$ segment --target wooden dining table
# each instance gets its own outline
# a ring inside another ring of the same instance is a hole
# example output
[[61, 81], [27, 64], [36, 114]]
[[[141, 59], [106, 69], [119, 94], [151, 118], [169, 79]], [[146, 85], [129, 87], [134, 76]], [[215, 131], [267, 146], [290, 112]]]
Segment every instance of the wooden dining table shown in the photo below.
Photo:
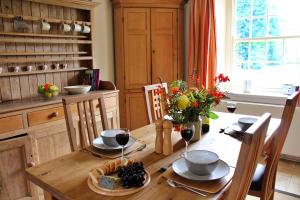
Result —
[[[135, 152], [127, 156], [143, 162], [146, 169], [151, 174], [151, 181], [149, 185], [142, 190], [134, 194], [118, 197], [103, 196], [90, 190], [87, 184], [89, 172], [93, 169], [110, 160], [96, 156], [86, 150], [81, 150], [77, 152], [73, 152], [69, 154], [43, 164], [26, 169], [26, 177], [32, 182], [37, 185], [57, 199], [62, 200], [88, 200], [129, 199], [138, 200], [153, 199], [157, 200], [184, 199], [217, 199], [222, 193], [222, 191], [216, 194], [209, 194], [205, 197], [196, 194], [189, 191], [178, 188], [171, 188], [165, 181], [161, 181], [162, 173], [160, 169], [163, 167], [167, 169], [171, 167], [172, 162], [178, 159], [185, 150], [184, 143], [181, 138], [180, 134], [176, 132], [172, 133], [172, 139], [174, 152], [168, 156], [155, 153], [155, 124], [150, 124], [141, 128], [131, 131], [132, 136], [144, 142], [148, 145], [141, 151]], [[210, 131], [202, 136], [200, 140], [189, 145], [189, 150], [200, 149], [213, 151], [233, 169], [236, 167], [241, 141], [223, 133], [219, 133], [220, 129], [232, 122], [236, 122], [236, 120], [243, 115], [224, 113], [218, 113], [219, 119], [215, 120], [211, 120]], [[267, 132], [266, 145], [277, 130], [281, 120], [272, 118]]]

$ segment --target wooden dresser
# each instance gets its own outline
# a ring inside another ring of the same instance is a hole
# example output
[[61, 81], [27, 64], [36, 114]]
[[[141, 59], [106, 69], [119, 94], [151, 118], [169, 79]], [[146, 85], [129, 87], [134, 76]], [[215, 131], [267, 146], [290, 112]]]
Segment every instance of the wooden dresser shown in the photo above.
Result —
[[116, 85], [120, 92], [121, 126], [133, 129], [143, 126], [149, 123], [147, 118], [146, 103], [143, 86], [158, 82], [158, 76], [165, 82], [169, 83], [178, 79], [182, 79], [183, 75], [183, 12], [184, 0], [112, 0], [114, 11], [114, 27], [115, 49], [115, 71]]

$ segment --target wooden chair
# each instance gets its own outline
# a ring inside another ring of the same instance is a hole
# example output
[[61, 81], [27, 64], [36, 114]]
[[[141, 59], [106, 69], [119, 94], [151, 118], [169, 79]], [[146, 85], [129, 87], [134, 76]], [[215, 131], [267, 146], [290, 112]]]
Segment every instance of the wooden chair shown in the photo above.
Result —
[[[159, 91], [159, 87], [163, 87], [160, 89], [163, 89], [165, 93], [165, 95], [168, 91], [167, 83], [164, 83], [160, 84], [156, 84], [145, 86], [144, 85], [145, 91], [146, 102], [148, 115], [149, 123], [153, 123], [152, 112], [154, 115], [154, 120], [157, 120], [163, 118], [164, 114], [163, 106], [162, 101], [162, 94], [157, 91]], [[151, 99], [149, 99], [149, 94], [151, 91]], [[152, 103], [151, 101], [152, 98]], [[152, 110], [151, 108], [152, 106]]]
[[258, 161], [263, 149], [263, 146], [271, 116], [270, 113], [264, 113], [244, 134], [240, 151], [236, 167], [231, 184], [228, 186], [228, 190], [226, 191], [221, 199], [232, 200], [244, 200], [246, 197], [251, 184], [251, 181], [253, 177]]
[[274, 137], [272, 138], [269, 152], [266, 152], [265, 165], [261, 164], [258, 164], [251, 186], [249, 191], [249, 195], [260, 197], [260, 199], [265, 200], [274, 199], [275, 184], [277, 168], [281, 152], [289, 130], [292, 120], [297, 103], [299, 96], [299, 92], [296, 92], [287, 98], [283, 112], [280, 126]]
[[[71, 146], [71, 151], [77, 151], [81, 148], [85, 148], [89, 146], [95, 138], [99, 136], [96, 120], [96, 107], [94, 104], [94, 100], [98, 101], [99, 105], [99, 109], [101, 117], [101, 121], [103, 130], [109, 129], [109, 125], [108, 120], [104, 99], [103, 93], [97, 92], [85, 94], [70, 96], [63, 98], [63, 103], [67, 128], [70, 142]], [[78, 130], [79, 134], [76, 134], [76, 129], [74, 125], [74, 121], [73, 117], [75, 112], [72, 113], [74, 103], [77, 106], [77, 112], [79, 116], [79, 126]]]

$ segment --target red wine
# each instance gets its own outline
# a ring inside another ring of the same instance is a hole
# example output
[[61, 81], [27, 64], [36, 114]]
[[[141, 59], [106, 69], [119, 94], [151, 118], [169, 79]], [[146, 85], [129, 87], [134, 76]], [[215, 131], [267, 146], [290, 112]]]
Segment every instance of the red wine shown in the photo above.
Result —
[[210, 126], [209, 124], [203, 124], [202, 127], [202, 133], [204, 134], [209, 132]]
[[231, 113], [234, 113], [236, 109], [236, 106], [227, 106], [227, 110]]
[[117, 134], [116, 137], [116, 141], [117, 141], [119, 145], [124, 146], [128, 143], [129, 139], [129, 134], [127, 133], [119, 133], [121, 134]]
[[186, 128], [188, 129], [185, 129], [181, 130], [181, 135], [183, 139], [187, 142], [188, 142], [192, 139], [193, 135], [194, 134], [192, 129]]

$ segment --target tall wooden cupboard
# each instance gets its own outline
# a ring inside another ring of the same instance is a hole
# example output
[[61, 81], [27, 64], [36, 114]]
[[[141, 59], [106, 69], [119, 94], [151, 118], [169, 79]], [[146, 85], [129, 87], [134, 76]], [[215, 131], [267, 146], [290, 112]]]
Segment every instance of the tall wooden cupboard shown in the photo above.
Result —
[[121, 126], [133, 129], [143, 126], [149, 123], [147, 118], [146, 103], [143, 86], [151, 84], [158, 83], [158, 76], [165, 82], [171, 83], [174, 80], [183, 78], [183, 10], [184, 0], [112, 0], [114, 11], [114, 31], [115, 53], [115, 76], [117, 89], [120, 90], [120, 112]]

